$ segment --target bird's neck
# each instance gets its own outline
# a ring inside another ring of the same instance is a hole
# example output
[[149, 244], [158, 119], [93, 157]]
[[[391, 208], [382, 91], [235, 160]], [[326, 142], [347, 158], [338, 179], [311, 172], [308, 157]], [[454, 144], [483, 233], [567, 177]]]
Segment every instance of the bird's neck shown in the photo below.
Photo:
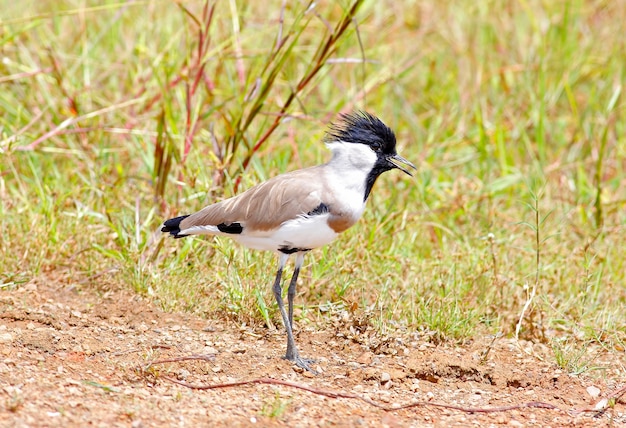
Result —
[[333, 156], [326, 166], [333, 179], [333, 186], [336, 188], [341, 187], [344, 191], [354, 193], [360, 196], [362, 203], [365, 203], [376, 180], [380, 173], [376, 170], [377, 160], [377, 156], [370, 148], [362, 144], [336, 142], [328, 145], [333, 152]]
[[373, 182], [371, 179], [370, 174], [376, 162], [376, 155], [369, 147], [359, 144], [337, 142], [329, 145], [333, 153], [332, 159], [325, 165], [329, 181], [335, 191], [341, 194], [352, 205], [361, 207], [365, 203]]

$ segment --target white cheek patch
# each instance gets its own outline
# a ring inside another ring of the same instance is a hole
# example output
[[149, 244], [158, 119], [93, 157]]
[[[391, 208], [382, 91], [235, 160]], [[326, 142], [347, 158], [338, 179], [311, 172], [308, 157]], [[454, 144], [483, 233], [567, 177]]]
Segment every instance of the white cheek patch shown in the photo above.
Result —
[[349, 143], [339, 141], [326, 144], [333, 153], [334, 157], [333, 160], [347, 170], [351, 170], [355, 169], [369, 172], [374, 166], [377, 161], [377, 155], [370, 147], [364, 144], [356, 143]]

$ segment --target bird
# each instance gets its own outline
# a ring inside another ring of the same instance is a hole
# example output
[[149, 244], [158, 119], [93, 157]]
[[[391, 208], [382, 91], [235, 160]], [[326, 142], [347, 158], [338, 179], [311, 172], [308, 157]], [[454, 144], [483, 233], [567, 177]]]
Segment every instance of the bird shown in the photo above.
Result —
[[[287, 335], [286, 359], [302, 369], [315, 373], [311, 366], [315, 360], [301, 357], [294, 340], [293, 310], [297, 279], [306, 254], [310, 251], [328, 244], [340, 234], [355, 224], [362, 214], [375, 182], [382, 173], [397, 168], [412, 177], [410, 169], [416, 170], [415, 166], [396, 152], [396, 138], [394, 132], [377, 117], [361, 110], [340, 114], [339, 120], [331, 124], [322, 140], [333, 154], [327, 163], [277, 175], [235, 196], [210, 205], [192, 214], [167, 219], [160, 230], [178, 239], [192, 235], [209, 235], [226, 236], [251, 249], [274, 251], [278, 256], [278, 267], [272, 289]], [[281, 282], [284, 268], [290, 256], [295, 256], [294, 271], [287, 290], [288, 310], [285, 309]]]

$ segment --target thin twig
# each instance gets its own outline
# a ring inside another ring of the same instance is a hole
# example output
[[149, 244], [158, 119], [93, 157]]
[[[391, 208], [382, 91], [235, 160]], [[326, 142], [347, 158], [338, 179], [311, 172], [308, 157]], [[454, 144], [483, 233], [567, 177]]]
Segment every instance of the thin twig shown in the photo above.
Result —
[[486, 408], [475, 408], [439, 403], [421, 401], [417, 401], [400, 405], [385, 405], [356, 394], [338, 391], [323, 390], [314, 388], [301, 384], [269, 378], [259, 378], [250, 380], [206, 385], [195, 385], [163, 375], [158, 377], [190, 389], [199, 390], [206, 390], [219, 389], [256, 384], [260, 384], [279, 385], [306, 391], [314, 394], [332, 398], [342, 398], [359, 400], [367, 404], [385, 411], [393, 411], [418, 407], [434, 407], [460, 411], [467, 413], [494, 413], [529, 408], [537, 408], [555, 410], [564, 412], [566, 411], [552, 404], [538, 401], [529, 402], [521, 404], [506, 406]]
[[34, 141], [27, 145], [17, 147], [16, 150], [21, 151], [29, 151], [33, 150], [41, 143], [55, 136], [68, 127], [83, 120], [89, 119], [103, 115], [119, 109], [125, 108], [143, 101], [143, 99], [131, 99], [117, 104], [113, 105], [85, 114], [81, 116], [71, 117], [65, 120], [55, 128], [49, 131]]
[[[365, 90], [366, 82], [366, 69], [365, 64], [367, 60], [364, 47], [362, 41], [360, 32], [357, 20], [353, 18], [353, 24], [357, 38], [361, 55], [362, 88], [362, 92]], [[367, 104], [366, 95], [364, 91], [363, 101], [363, 105], [366, 110]]]
[[12, 81], [35, 76], [39, 74], [47, 74], [53, 71], [52, 67], [48, 67], [46, 68], [42, 68], [31, 71], [18, 73], [10, 75], [0, 77], [0, 83], [4, 83]]
[[283, 0], [282, 3], [280, 11], [279, 19], [278, 32], [276, 40], [275, 49], [275, 51], [278, 51], [281, 47], [281, 46], [283, 39], [284, 18], [286, 6], [286, 0]]
[[[45, 111], [39, 111], [30, 121], [30, 122], [23, 127], [14, 134], [4, 140], [0, 141], [0, 146], [11, 143], [17, 141], [17, 137], [23, 134], [36, 123], [40, 120], [43, 115], [44, 115]], [[1, 77], [0, 82], [1, 84]]]

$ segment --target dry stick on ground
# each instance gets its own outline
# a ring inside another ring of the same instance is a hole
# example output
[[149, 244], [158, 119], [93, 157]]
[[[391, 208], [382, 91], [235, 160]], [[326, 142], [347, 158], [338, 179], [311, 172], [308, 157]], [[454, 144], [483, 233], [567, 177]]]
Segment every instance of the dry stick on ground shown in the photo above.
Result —
[[[594, 418], [602, 416], [611, 406], [607, 405], [612, 401], [617, 404], [626, 393], [626, 386], [616, 391], [608, 397], [601, 400], [592, 408], [585, 408], [568, 411], [549, 403], [535, 401], [514, 405], [486, 408], [472, 408], [448, 404], [417, 401], [405, 404], [387, 406], [356, 394], [338, 391], [322, 390], [314, 388], [301, 384], [269, 378], [259, 378], [250, 380], [206, 385], [195, 385], [166, 376], [161, 374], [159, 377], [187, 388], [197, 390], [206, 390], [219, 389], [256, 384], [262, 384], [279, 385], [293, 388], [332, 398], [343, 398], [359, 400], [384, 411], [393, 411], [418, 407], [434, 407], [460, 411], [467, 413], [495, 413], [528, 408], [534, 408], [556, 410], [563, 413], [574, 414], [590, 413], [595, 412]], [[141, 371], [145, 372], [152, 366], [158, 364], [194, 360], [213, 360], [215, 355], [192, 355], [183, 357], [153, 361]], [[604, 401], [603, 406], [598, 405]]]
[[[264, 384], [279, 385], [306, 391], [331, 398], [343, 398], [359, 400], [384, 411], [392, 411], [412, 408], [415, 407], [435, 407], [461, 411], [468, 413], [492, 413], [508, 411], [526, 408], [534, 408], [553, 409], [562, 412], [566, 412], [555, 405], [548, 403], [535, 401], [516, 405], [488, 408], [471, 408], [448, 404], [418, 401], [401, 405], [397, 405], [387, 406], [356, 394], [338, 391], [323, 390], [314, 388], [301, 384], [269, 378], [259, 378], [250, 380], [206, 385], [195, 385], [163, 375], [158, 376], [170, 382], [186, 387], [190, 389], [203, 390], [219, 389], [256, 384]], [[152, 362], [141, 371], [145, 372], [154, 365], [159, 364], [191, 360], [207, 360], [208, 355], [192, 355], [190, 356], [159, 360]]]
[[205, 390], [226, 388], [254, 384], [268, 384], [285, 386], [310, 392], [315, 394], [333, 398], [343, 398], [359, 400], [384, 411], [393, 411], [418, 407], [435, 407], [461, 411], [468, 413], [493, 413], [528, 408], [534, 408], [553, 409], [562, 412], [566, 412], [555, 405], [543, 402], [530, 402], [516, 405], [488, 408], [471, 408], [448, 404], [419, 401], [400, 405], [395, 405], [387, 406], [356, 394], [337, 391], [323, 390], [314, 388], [301, 384], [268, 378], [263, 378], [225, 383], [208, 385], [194, 385], [168, 377], [161, 374], [159, 377], [171, 382], [191, 389], [200, 390]]

